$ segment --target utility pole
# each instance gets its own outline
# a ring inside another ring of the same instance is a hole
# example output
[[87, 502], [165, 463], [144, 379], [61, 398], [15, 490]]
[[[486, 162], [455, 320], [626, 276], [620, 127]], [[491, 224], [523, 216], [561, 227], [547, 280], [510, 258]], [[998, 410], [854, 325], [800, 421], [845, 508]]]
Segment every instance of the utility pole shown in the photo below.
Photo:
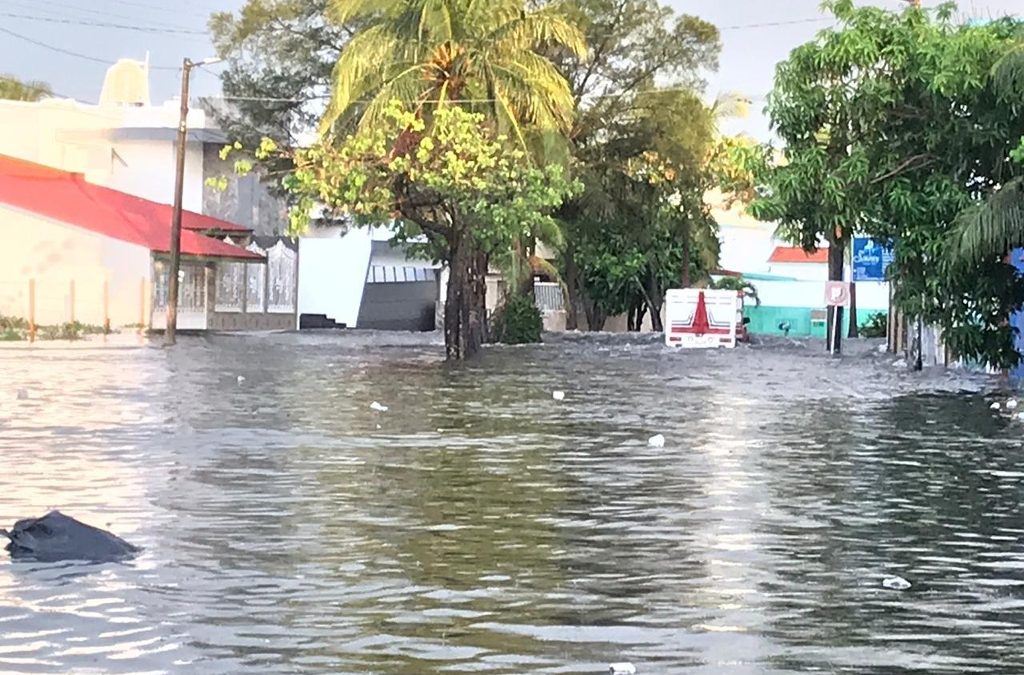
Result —
[[176, 340], [177, 315], [179, 291], [181, 229], [183, 192], [187, 136], [187, 119], [189, 108], [190, 75], [193, 68], [218, 62], [219, 58], [208, 58], [196, 63], [185, 57], [183, 61], [180, 101], [180, 115], [178, 128], [176, 154], [175, 187], [171, 227], [170, 258], [170, 269], [168, 273], [168, 289], [165, 346], [175, 345]]

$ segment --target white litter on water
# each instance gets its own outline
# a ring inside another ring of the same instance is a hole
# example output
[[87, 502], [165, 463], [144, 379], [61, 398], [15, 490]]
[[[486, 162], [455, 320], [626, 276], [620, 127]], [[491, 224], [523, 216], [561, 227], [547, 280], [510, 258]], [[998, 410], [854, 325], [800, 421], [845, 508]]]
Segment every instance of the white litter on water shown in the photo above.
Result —
[[635, 675], [637, 671], [635, 666], [631, 663], [627, 662], [615, 663], [609, 665], [609, 671], [610, 675]]
[[1002, 408], [1001, 407], [1000, 403], [996, 402], [995, 402], [990, 405], [990, 409], [993, 410], [999, 410]]
[[648, 439], [648, 445], [651, 447], [658, 447], [656, 448], [664, 447], [665, 443], [665, 438], [662, 434], [658, 434], [653, 436]]
[[1009, 399], [1006, 403], [1006, 408], [1010, 410], [1015, 410], [1018, 406], [1018, 401], [1014, 399]]
[[562, 401], [565, 397], [565, 392], [563, 391], [557, 390], [552, 392], [552, 398], [557, 401]]
[[238, 375], [237, 378], [237, 383], [239, 384], [243, 383], [246, 379], [244, 376], [240, 375]]
[[16, 396], [18, 400], [27, 400], [29, 397], [28, 391], [23, 388], [17, 390]]
[[909, 366], [906, 361], [902, 359], [898, 359], [892, 363], [892, 367], [899, 369], [905, 369]]
[[373, 401], [369, 407], [373, 410], [379, 412], [386, 412], [389, 408], [383, 405], [376, 401]]
[[380, 424], [377, 424], [376, 427], [377, 430], [380, 430], [382, 428]]
[[902, 577], [896, 576], [884, 578], [882, 582], [883, 587], [892, 590], [906, 590], [911, 587], [911, 583]]

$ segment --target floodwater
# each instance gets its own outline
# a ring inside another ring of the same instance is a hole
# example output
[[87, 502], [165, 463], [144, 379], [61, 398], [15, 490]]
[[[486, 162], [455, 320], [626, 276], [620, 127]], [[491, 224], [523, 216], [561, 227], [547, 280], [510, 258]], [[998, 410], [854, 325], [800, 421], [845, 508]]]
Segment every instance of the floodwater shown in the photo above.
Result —
[[[146, 549], [132, 563], [103, 565], [16, 563], [0, 558], [0, 672], [366, 673], [606, 673], [611, 662], [632, 662], [639, 673], [1024, 673], [1024, 486], [1024, 423], [988, 407], [1007, 396], [997, 380], [944, 373], [907, 373], [869, 345], [832, 360], [815, 344], [786, 340], [728, 352], [676, 354], [643, 337], [565, 337], [541, 346], [491, 349], [471, 365], [445, 366], [436, 336], [358, 334], [187, 337], [171, 351], [135, 342], [0, 348], [0, 525], [53, 508], [109, 529]], [[911, 588], [891, 591], [881, 582], [892, 575], [907, 579]], [[660, 432], [667, 439], [663, 448], [648, 447], [647, 438]]]

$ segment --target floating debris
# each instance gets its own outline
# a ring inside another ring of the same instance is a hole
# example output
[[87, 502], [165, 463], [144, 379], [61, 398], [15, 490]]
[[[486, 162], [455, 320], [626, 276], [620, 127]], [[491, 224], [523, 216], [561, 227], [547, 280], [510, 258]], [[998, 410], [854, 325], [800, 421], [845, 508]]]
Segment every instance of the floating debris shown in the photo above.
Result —
[[26, 400], [30, 397], [27, 389], [22, 388], [18, 389], [16, 394], [17, 400]]
[[653, 436], [648, 439], [648, 446], [653, 447], [659, 448], [664, 447], [666, 438], [661, 434], [658, 434]]
[[632, 663], [626, 662], [614, 663], [609, 665], [609, 671], [610, 675], [635, 675], [637, 671], [635, 666]]
[[991, 411], [992, 410], [1000, 410], [1001, 406], [999, 402], [993, 402], [990, 406]]
[[1017, 408], [1018, 406], [1018, 401], [1014, 399], [1009, 399], [1006, 403], [1005, 405], [1008, 410], [1013, 410]]
[[882, 586], [887, 589], [900, 591], [909, 589], [911, 587], [911, 583], [902, 577], [896, 576], [883, 578]]
[[388, 411], [388, 407], [383, 405], [376, 401], [373, 401], [369, 406], [372, 410], [383, 413]]
[[380, 430], [382, 428], [380, 424], [377, 424], [376, 427], [377, 430]]
[[240, 375], [238, 375], [237, 378], [237, 382], [238, 384], [242, 384], [246, 379], [244, 376]]
[[557, 390], [552, 392], [552, 398], [557, 401], [562, 401], [565, 397], [565, 392], [563, 391]]

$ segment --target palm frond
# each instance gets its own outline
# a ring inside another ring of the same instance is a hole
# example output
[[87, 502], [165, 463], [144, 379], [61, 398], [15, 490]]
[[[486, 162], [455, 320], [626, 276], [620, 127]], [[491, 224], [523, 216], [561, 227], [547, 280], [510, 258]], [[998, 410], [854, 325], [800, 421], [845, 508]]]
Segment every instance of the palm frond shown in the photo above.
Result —
[[502, 24], [488, 36], [488, 40], [501, 48], [515, 47], [519, 49], [530, 49], [543, 44], [560, 46], [569, 51], [573, 56], [583, 60], [587, 53], [586, 41], [582, 31], [574, 24], [567, 21], [561, 10], [556, 6], [550, 5], [538, 11], [527, 13], [519, 13], [512, 19]]
[[1000, 98], [1007, 102], [1018, 103], [1024, 100], [1024, 43], [1020, 43], [999, 59], [992, 68], [991, 75], [993, 85]]
[[971, 262], [990, 256], [1003, 254], [1015, 247], [1024, 245], [1024, 178], [1018, 177], [1008, 182], [986, 200], [965, 210], [957, 218], [950, 236], [951, 244], [949, 251], [952, 260]]
[[332, 21], [340, 25], [345, 24], [357, 19], [367, 18], [377, 16], [387, 16], [394, 15], [404, 3], [396, 0], [328, 0], [327, 11], [327, 17]]
[[334, 68], [333, 77], [332, 95], [320, 124], [320, 135], [327, 133], [337, 121], [359, 97], [359, 93], [373, 89], [373, 83], [384, 83], [381, 75], [382, 65], [386, 66], [394, 61], [393, 56], [396, 50], [396, 40], [386, 26], [380, 25], [368, 28], [356, 35], [345, 45]]

